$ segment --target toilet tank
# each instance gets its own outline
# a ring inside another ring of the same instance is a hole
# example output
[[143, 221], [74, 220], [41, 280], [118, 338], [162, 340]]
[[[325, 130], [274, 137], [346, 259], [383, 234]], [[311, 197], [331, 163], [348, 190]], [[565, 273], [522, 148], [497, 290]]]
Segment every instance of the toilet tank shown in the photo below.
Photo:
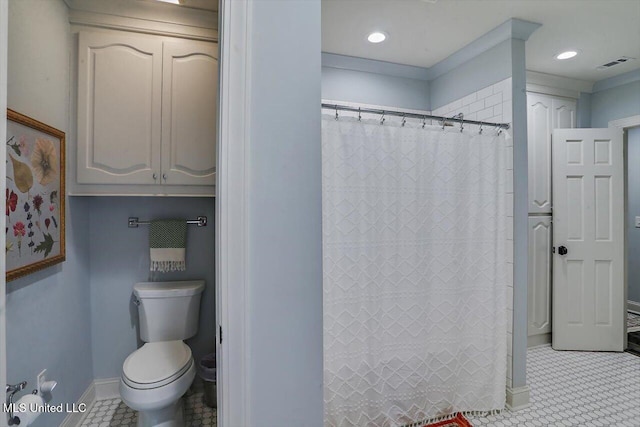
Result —
[[138, 302], [139, 300], [138, 310], [140, 339], [146, 342], [184, 340], [193, 336], [197, 333], [201, 295], [204, 289], [204, 280], [199, 280], [189, 281], [143, 282], [135, 284], [133, 292]]

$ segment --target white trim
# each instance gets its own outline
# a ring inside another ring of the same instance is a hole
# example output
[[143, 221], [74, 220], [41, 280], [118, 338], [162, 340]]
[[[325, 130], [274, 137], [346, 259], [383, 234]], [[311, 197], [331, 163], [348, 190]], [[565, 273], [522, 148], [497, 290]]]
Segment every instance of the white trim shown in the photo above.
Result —
[[372, 73], [403, 78], [417, 80], [428, 81], [430, 77], [428, 68], [413, 66], [363, 58], [337, 54], [326, 52], [322, 52], [321, 56], [322, 60], [322, 67], [350, 70]]
[[211, 28], [206, 28], [169, 22], [156, 21], [127, 17], [118, 16], [75, 10], [69, 10], [69, 20], [71, 24], [90, 27], [110, 29], [156, 35], [206, 41], [212, 41], [217, 42], [218, 36], [218, 30]]
[[[571, 78], [570, 78], [528, 70], [526, 71], [527, 89], [529, 91], [559, 96], [564, 96], [577, 99], [580, 92], [592, 92], [594, 82]], [[529, 90], [529, 85], [540, 88], [539, 90]], [[574, 95], [567, 95], [569, 93]], [[541, 90], [547, 90], [543, 92]], [[546, 92], [550, 90], [551, 92]]]
[[530, 92], [548, 95], [562, 97], [576, 100], [580, 97], [580, 92], [564, 88], [560, 88], [554, 87], [531, 83], [527, 83], [526, 88], [527, 92]]
[[96, 392], [95, 381], [90, 383], [89, 387], [87, 389], [79, 399], [76, 407], [80, 407], [78, 405], [82, 404], [86, 405], [86, 411], [82, 413], [77, 412], [75, 413], [72, 412], [68, 414], [60, 425], [60, 427], [73, 427], [80, 426], [95, 403], [97, 399], [96, 396]]
[[636, 302], [631, 300], [627, 300], [627, 310], [635, 313], [640, 314], [640, 302]]
[[[8, 1], [4, 0], [0, 0], [0, 141], [6, 141], [6, 120], [7, 98], [7, 74], [8, 40]], [[5, 257], [0, 257], [0, 349], [0, 385], [2, 385], [0, 395], [1, 401], [5, 403], [6, 366], [6, 300]], [[0, 182], [1, 188], [6, 188], [6, 149], [0, 150]], [[0, 417], [0, 427], [5, 427], [7, 422], [7, 418], [3, 413]], [[5, 228], [6, 217], [2, 216], [0, 223], [1, 228]], [[0, 246], [6, 246], [1, 242], [6, 239], [3, 233], [0, 237]]]
[[610, 121], [608, 123], [608, 127], [614, 127], [626, 129], [635, 127], [640, 125], [640, 115], [631, 116], [626, 118]]
[[116, 378], [98, 379], [93, 381], [95, 389], [95, 400], [102, 400], [109, 399], [120, 398], [119, 386], [120, 386], [120, 377], [114, 377]]
[[[247, 298], [248, 240], [247, 194], [250, 123], [250, 69], [252, 25], [251, 13], [253, 0], [220, 0], [220, 89], [217, 163], [216, 238], [215, 242], [217, 323], [220, 327], [216, 329], [218, 365], [218, 423], [219, 427], [243, 426], [250, 425], [249, 381], [248, 370], [250, 356], [248, 322], [249, 311]], [[220, 344], [220, 328], [224, 334]]]
[[545, 334], [529, 335], [527, 341], [527, 348], [530, 349], [536, 347], [550, 345], [552, 341], [551, 333], [543, 333]]
[[531, 406], [530, 399], [530, 386], [524, 386], [515, 388], [507, 387], [506, 392], [506, 404], [507, 408], [511, 411], [518, 411], [527, 408]]

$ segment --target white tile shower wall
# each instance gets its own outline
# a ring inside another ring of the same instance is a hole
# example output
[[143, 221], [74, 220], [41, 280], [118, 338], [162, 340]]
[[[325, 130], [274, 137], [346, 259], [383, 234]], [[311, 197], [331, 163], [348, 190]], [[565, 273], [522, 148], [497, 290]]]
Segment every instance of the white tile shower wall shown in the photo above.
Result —
[[[508, 78], [436, 109], [431, 112], [435, 115], [449, 117], [462, 113], [465, 119], [491, 122], [512, 123], [512, 79]], [[507, 164], [508, 176], [507, 195], [510, 206], [507, 215], [508, 230], [507, 237], [511, 250], [508, 251], [510, 270], [510, 277], [507, 296], [507, 347], [508, 351], [507, 376], [507, 383], [511, 385], [512, 372], [513, 290], [513, 165], [513, 141], [509, 138], [507, 142]]]

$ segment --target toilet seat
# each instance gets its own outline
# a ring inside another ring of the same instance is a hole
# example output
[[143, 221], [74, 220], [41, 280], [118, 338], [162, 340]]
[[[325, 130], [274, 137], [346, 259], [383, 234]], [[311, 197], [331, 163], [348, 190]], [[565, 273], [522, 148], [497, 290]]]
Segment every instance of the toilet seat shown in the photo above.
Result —
[[123, 382], [133, 389], [153, 389], [169, 384], [182, 376], [193, 364], [191, 349], [182, 341], [148, 342], [128, 356], [123, 365]]

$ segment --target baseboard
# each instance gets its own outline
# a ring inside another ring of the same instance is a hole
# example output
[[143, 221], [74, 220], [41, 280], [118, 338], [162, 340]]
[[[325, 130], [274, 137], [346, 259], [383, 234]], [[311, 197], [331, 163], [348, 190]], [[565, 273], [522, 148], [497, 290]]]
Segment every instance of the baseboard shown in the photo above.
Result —
[[120, 378], [108, 378], [106, 379], [100, 379], [94, 380], [95, 388], [96, 400], [102, 400], [109, 399], [120, 398], [119, 387], [120, 382]]
[[627, 310], [635, 313], [640, 314], [640, 302], [637, 302], [629, 300], [627, 302]]
[[530, 390], [529, 386], [524, 386], [515, 388], [507, 387], [506, 394], [506, 404], [507, 408], [511, 411], [518, 411], [530, 407]]
[[92, 381], [87, 389], [80, 398], [77, 403], [77, 408], [81, 404], [85, 405], [86, 411], [82, 413], [69, 413], [60, 425], [60, 427], [76, 427], [80, 426], [89, 411], [95, 402], [99, 400], [118, 398], [120, 397], [119, 390], [120, 378], [110, 378], [108, 379], [101, 379]]
[[527, 339], [527, 347], [530, 348], [536, 347], [549, 344], [553, 341], [552, 340], [551, 333], [545, 333], [547, 334], [543, 334], [528, 336]]
[[77, 407], [80, 408], [79, 404], [83, 404], [86, 409], [85, 412], [72, 412], [68, 414], [60, 425], [60, 427], [75, 427], [80, 426], [82, 422], [93, 405], [96, 400], [96, 391], [94, 382], [92, 381], [86, 391], [82, 395], [79, 399], [77, 403]]

